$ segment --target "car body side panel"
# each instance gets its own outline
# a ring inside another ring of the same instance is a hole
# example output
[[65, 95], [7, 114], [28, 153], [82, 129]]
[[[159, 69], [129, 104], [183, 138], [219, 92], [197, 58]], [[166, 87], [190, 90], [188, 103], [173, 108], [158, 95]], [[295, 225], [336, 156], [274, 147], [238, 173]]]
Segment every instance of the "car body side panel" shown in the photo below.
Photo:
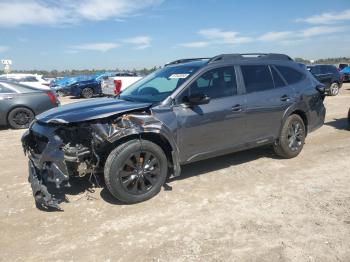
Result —
[[[243, 142], [246, 131], [246, 125], [243, 101], [241, 96], [229, 96], [231, 97], [220, 98], [211, 100], [207, 105], [194, 106], [193, 108], [180, 105], [173, 108], [177, 118], [178, 128], [178, 140], [177, 140], [180, 150], [180, 158], [182, 162], [190, 162], [204, 154], [209, 154], [212, 152], [220, 151], [226, 148], [231, 148]], [[235, 113], [233, 110], [234, 105], [241, 105], [241, 109]]]
[[317, 91], [315, 83], [312, 80], [308, 79], [304, 85], [300, 85], [296, 87], [296, 91], [299, 98], [297, 105], [297, 108], [302, 110], [305, 114], [307, 119], [307, 129], [309, 133], [322, 126], [324, 122], [325, 118], [326, 108], [324, 107], [322, 95]]

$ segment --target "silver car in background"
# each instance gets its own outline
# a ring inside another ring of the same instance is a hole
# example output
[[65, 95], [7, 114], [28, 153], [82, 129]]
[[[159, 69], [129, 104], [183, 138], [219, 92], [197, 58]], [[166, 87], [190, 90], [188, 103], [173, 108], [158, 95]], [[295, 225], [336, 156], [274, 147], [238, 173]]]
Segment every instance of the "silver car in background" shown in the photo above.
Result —
[[39, 114], [45, 111], [61, 105], [54, 92], [51, 91], [41, 90], [31, 87], [12, 82], [0, 81], [0, 126], [4, 126], [8, 125], [15, 129], [28, 128], [30, 124], [37, 114]]

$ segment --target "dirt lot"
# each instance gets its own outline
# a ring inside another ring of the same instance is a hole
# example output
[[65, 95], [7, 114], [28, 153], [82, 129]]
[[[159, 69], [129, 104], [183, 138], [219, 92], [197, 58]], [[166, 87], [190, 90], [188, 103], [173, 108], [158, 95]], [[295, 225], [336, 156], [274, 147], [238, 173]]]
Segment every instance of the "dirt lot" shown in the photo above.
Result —
[[[135, 205], [121, 205], [112, 199], [107, 190], [99, 188], [92, 192], [81, 192], [82, 187], [68, 195], [69, 203], [63, 203], [64, 212], [44, 212], [35, 208], [30, 186], [27, 182], [27, 162], [21, 149], [20, 138], [24, 131], [0, 130], [0, 200], [0, 261], [7, 261], [148, 261], [350, 261], [350, 133], [347, 129], [346, 115], [350, 104], [350, 84], [346, 84], [339, 96], [326, 98], [327, 122], [322, 128], [308, 136], [304, 150], [298, 158], [290, 160], [276, 159], [270, 149], [256, 149], [201, 162], [183, 167], [183, 176], [170, 182], [171, 190], [164, 190], [156, 197], [149, 201]], [[72, 100], [65, 98], [65, 103]]]

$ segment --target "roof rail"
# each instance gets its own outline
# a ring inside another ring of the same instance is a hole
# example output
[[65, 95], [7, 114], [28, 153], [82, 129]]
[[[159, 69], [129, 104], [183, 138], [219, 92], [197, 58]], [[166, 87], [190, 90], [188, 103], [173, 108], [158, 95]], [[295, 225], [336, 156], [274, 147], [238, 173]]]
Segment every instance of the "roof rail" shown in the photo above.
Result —
[[274, 60], [285, 60], [292, 61], [292, 58], [284, 54], [270, 53], [247, 53], [245, 54], [222, 54], [214, 57], [210, 59], [208, 63], [211, 63], [221, 61], [243, 60], [249, 59]]
[[212, 58], [189, 58], [185, 59], [181, 59], [170, 62], [165, 64], [165, 66], [177, 64], [189, 62], [203, 60], [209, 60]]

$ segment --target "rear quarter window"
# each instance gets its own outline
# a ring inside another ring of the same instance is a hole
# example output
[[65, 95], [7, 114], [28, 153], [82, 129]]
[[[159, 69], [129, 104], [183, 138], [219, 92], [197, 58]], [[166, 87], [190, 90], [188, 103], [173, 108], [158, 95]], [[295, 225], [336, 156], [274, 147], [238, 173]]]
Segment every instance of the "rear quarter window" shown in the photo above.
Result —
[[285, 85], [285, 84], [284, 80], [280, 77], [278, 73], [274, 67], [270, 67], [271, 69], [274, 82], [276, 88], [284, 87]]
[[294, 84], [299, 82], [303, 80], [304, 78], [304, 74], [290, 67], [284, 66], [275, 66], [287, 82], [289, 84]]

